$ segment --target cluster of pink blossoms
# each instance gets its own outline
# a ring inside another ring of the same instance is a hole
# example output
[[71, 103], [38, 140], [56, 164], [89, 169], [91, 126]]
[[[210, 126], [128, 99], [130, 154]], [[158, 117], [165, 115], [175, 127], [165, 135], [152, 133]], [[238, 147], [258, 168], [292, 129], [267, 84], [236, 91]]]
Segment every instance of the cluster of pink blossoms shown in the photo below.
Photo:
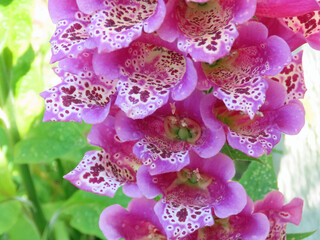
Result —
[[[113, 197], [118, 188], [122, 186], [123, 192], [132, 199], [127, 210], [118, 205], [109, 206], [100, 216], [100, 228], [108, 240], [178, 239], [183, 240], [242, 240], [286, 239], [286, 223], [300, 224], [303, 200], [296, 198], [284, 206], [284, 196], [278, 191], [268, 193], [264, 200], [253, 203], [240, 183], [231, 180], [235, 174], [235, 167], [231, 158], [219, 152], [225, 143], [251, 157], [259, 157], [264, 154], [269, 154], [280, 139], [282, 134], [297, 134], [304, 125], [304, 109], [300, 101], [306, 91], [301, 61], [302, 52], [291, 53], [306, 42], [316, 49], [320, 49], [320, 6], [317, 0], [70, 0], [49, 0], [50, 15], [57, 27], [52, 39], [52, 63], [58, 62], [58, 67], [53, 69], [63, 82], [40, 94], [45, 100], [46, 109], [44, 121], [83, 121], [93, 125], [88, 137], [89, 143], [101, 147], [101, 151], [87, 152], [78, 166], [64, 177], [80, 189], [102, 195]], [[152, 200], [161, 194], [160, 201]]]

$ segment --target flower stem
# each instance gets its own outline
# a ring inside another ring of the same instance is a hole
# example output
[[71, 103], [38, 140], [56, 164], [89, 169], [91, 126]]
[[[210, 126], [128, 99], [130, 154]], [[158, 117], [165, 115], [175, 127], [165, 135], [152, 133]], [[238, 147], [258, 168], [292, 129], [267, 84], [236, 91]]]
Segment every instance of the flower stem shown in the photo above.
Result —
[[34, 185], [31, 175], [29, 166], [26, 164], [20, 164], [19, 168], [22, 179], [26, 189], [27, 194], [29, 199], [33, 204], [34, 207], [33, 212], [33, 216], [36, 224], [40, 232], [43, 233], [47, 224], [39, 201], [37, 195]]
[[[33, 180], [31, 176], [30, 169], [28, 164], [20, 164], [19, 167], [20, 174], [22, 178], [23, 183], [25, 187], [27, 195], [29, 199], [33, 204], [34, 208], [32, 210], [34, 220], [40, 233], [43, 233], [47, 224], [47, 222], [45, 218], [39, 201], [37, 195]], [[21, 139], [16, 122], [15, 110], [14, 103], [14, 98], [12, 92], [10, 92], [6, 102], [5, 111], [9, 120], [10, 125], [8, 131], [8, 136], [10, 140], [9, 143], [9, 154], [14, 158], [14, 148], [15, 144], [19, 142]]]

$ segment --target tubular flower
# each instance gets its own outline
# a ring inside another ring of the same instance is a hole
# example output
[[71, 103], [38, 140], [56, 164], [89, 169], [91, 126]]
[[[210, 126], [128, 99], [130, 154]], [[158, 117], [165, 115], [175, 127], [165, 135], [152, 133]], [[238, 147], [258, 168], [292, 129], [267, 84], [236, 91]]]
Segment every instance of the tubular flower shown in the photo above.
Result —
[[123, 113], [119, 112], [116, 117], [116, 130], [119, 137], [122, 141], [136, 141], [133, 151], [138, 158], [146, 165], [152, 175], [162, 173], [179, 171], [189, 163], [189, 151], [192, 150], [202, 157], [206, 158], [211, 157], [219, 152], [225, 142], [225, 136], [221, 126], [214, 128], [204, 123], [201, 117], [197, 102], [193, 99], [201, 99], [203, 94], [200, 92], [196, 92], [185, 100], [180, 102], [171, 101], [152, 115], [144, 119], [138, 120], [133, 120], [129, 118]]
[[209, 227], [205, 227], [200, 229], [188, 236], [181, 239], [186, 240], [220, 240], [224, 239], [233, 240], [243, 239], [248, 240], [265, 240], [270, 230], [270, 225], [268, 219], [264, 214], [260, 213], [254, 213], [254, 206], [252, 201], [248, 196], [247, 203], [244, 209], [238, 214], [230, 216], [231, 217], [221, 219], [214, 216], [215, 225]]
[[189, 96], [196, 87], [197, 77], [192, 61], [179, 52], [173, 45], [163, 41], [154, 35], [146, 35], [131, 44], [129, 48], [106, 54], [96, 54], [93, 60], [93, 62], [96, 73], [108, 79], [114, 79], [119, 78], [117, 87], [118, 95], [115, 103], [131, 118], [136, 119], [141, 119], [147, 117], [166, 103], [171, 95], [174, 100], [182, 100]]
[[167, 4], [167, 13], [164, 22], [158, 31], [160, 37], [167, 41], [172, 42], [177, 39], [178, 48], [182, 51], [189, 53], [195, 61], [205, 61], [211, 63], [228, 54], [234, 41], [238, 35], [236, 24], [242, 23], [249, 20], [253, 16], [256, 5], [256, 0], [243, 0], [237, 1], [231, 0], [217, 1], [213, 0], [209, 1], [194, 1], [176, 0], [169, 0]]
[[132, 147], [134, 143], [130, 142], [121, 143], [114, 130], [114, 119], [111, 115], [102, 123], [93, 126], [88, 136], [89, 142], [93, 145], [101, 147], [103, 151], [93, 151], [87, 152], [82, 160], [76, 168], [63, 177], [74, 185], [83, 190], [106, 196], [113, 197], [115, 193], [120, 186], [123, 186], [124, 193], [131, 197], [140, 197], [141, 195], [136, 185], [136, 173], [141, 164], [141, 163], [132, 152]]
[[150, 175], [146, 166], [140, 167], [137, 174], [137, 182], [140, 190], [145, 197], [149, 198], [153, 198], [162, 193], [163, 197], [155, 206], [155, 211], [167, 235], [168, 239], [182, 239], [187, 235], [197, 230], [206, 226], [210, 226], [214, 224], [213, 214], [220, 218], [226, 218], [232, 215], [237, 214], [244, 208], [247, 200], [245, 190], [239, 183], [228, 181], [234, 176], [235, 172], [233, 161], [228, 157], [220, 153], [213, 157], [206, 159], [201, 158], [194, 153], [190, 152], [190, 164], [186, 166], [178, 172], [168, 173], [157, 175]]
[[164, 230], [156, 216], [153, 209], [156, 202], [155, 200], [150, 200], [141, 198], [139, 199], [134, 199], [130, 202], [128, 206], [128, 210], [126, 210], [119, 205], [113, 205], [108, 207], [104, 210], [100, 216], [99, 225], [101, 230], [105, 236], [109, 240], [117, 240], [121, 239], [130, 240], [145, 240], [149, 239], [156, 240], [166, 240], [166, 237], [164, 235]]
[[277, 75], [269, 78], [275, 81], [279, 82], [285, 87], [287, 92], [286, 97], [286, 101], [284, 102], [288, 103], [292, 100], [297, 99], [303, 99], [306, 91], [307, 90], [305, 84], [303, 71], [302, 64], [302, 56], [303, 52], [301, 49], [301, 51], [294, 55], [290, 64], [285, 67], [280, 74]]
[[280, 140], [281, 136], [281, 132], [293, 135], [299, 133], [305, 122], [305, 114], [303, 106], [299, 100], [293, 100], [286, 104], [285, 105], [286, 95], [286, 90], [282, 84], [268, 79], [268, 87], [266, 101], [259, 111], [252, 119], [245, 113], [238, 111], [229, 111], [222, 102], [213, 97], [208, 95], [201, 103], [201, 113], [205, 122], [209, 122], [214, 125], [224, 124], [224, 128], [227, 135], [227, 140], [230, 146], [243, 152], [250, 156], [259, 157], [265, 153], [269, 154], [273, 148]]
[[60, 77], [62, 81], [59, 85], [55, 86], [40, 94], [45, 100], [45, 108], [44, 121], [72, 121], [81, 122], [81, 120], [92, 124], [102, 122], [107, 116], [109, 112], [113, 94], [116, 92], [117, 80], [109, 80], [94, 73], [92, 65], [92, 52], [84, 52], [77, 57], [77, 59], [66, 59], [60, 62], [58, 68], [54, 68], [55, 73]]
[[284, 40], [276, 36], [268, 37], [268, 30], [263, 24], [256, 22], [250, 22], [239, 27], [239, 36], [235, 42], [229, 55], [212, 64], [202, 63], [197, 64], [198, 74], [199, 78], [198, 83], [198, 88], [205, 90], [213, 86], [213, 95], [223, 101], [229, 110], [243, 111], [253, 118], [256, 113], [265, 101], [265, 94], [267, 87], [267, 83], [263, 75], [273, 76], [280, 73], [284, 66], [290, 62], [291, 56], [289, 47]]
[[270, 223], [270, 230], [269, 234], [266, 239], [269, 240], [273, 240], [286, 239], [286, 227], [287, 223], [292, 223], [296, 225], [299, 225], [302, 215], [303, 200], [299, 198], [295, 198], [288, 204], [284, 205], [284, 196], [279, 191], [274, 191], [269, 193], [265, 196], [264, 200], [257, 201], [254, 205], [255, 209], [255, 213], [262, 213], [267, 216]]
[[99, 52], [111, 52], [123, 48], [128, 47], [130, 43], [141, 35], [143, 30], [148, 33], [156, 31], [160, 26], [164, 18], [166, 9], [163, 0], [151, 0], [147, 1], [135, 0], [97, 0], [88, 2], [84, 0], [69, 0], [64, 2], [60, 0], [49, 0], [49, 11], [53, 21], [58, 22], [56, 31], [50, 41], [52, 45], [52, 63], [66, 57], [75, 57], [85, 49], [97, 48]]

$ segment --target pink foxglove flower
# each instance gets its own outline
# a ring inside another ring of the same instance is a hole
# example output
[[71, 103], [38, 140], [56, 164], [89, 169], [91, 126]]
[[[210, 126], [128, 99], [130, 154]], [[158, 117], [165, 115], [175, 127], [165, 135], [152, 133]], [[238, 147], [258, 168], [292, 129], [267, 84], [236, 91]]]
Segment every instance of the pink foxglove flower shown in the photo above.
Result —
[[227, 140], [230, 146], [243, 152], [250, 156], [259, 157], [264, 154], [269, 154], [273, 148], [280, 140], [281, 136], [281, 132], [292, 135], [298, 134], [301, 129], [304, 125], [305, 119], [305, 114], [303, 106], [299, 100], [293, 100], [286, 104], [286, 90], [282, 84], [272, 80], [267, 80], [269, 85], [266, 95], [266, 100], [264, 104], [252, 119], [245, 113], [238, 111], [229, 111], [222, 101], [218, 100], [212, 96], [208, 95], [202, 100], [201, 107], [201, 113], [205, 122], [208, 122], [213, 125], [223, 123], [227, 136]]
[[100, 216], [99, 225], [101, 230], [105, 236], [109, 240], [117, 240], [121, 239], [130, 240], [141, 240], [145, 239], [160, 240], [166, 240], [165, 233], [163, 228], [154, 212], [154, 206], [157, 202], [154, 200], [150, 200], [141, 198], [139, 199], [134, 199], [130, 202], [128, 206], [128, 210], [126, 210], [119, 205], [113, 205], [108, 207], [104, 210]]
[[214, 217], [215, 223], [212, 227], [205, 227], [201, 229], [182, 239], [183, 240], [236, 240], [240, 239], [247, 240], [265, 240], [270, 230], [270, 225], [268, 219], [264, 214], [260, 213], [254, 213], [254, 208], [252, 200], [248, 196], [246, 206], [239, 214], [233, 215], [227, 218], [219, 219], [221, 218]]
[[52, 63], [66, 57], [75, 57], [85, 49], [97, 48], [99, 52], [111, 52], [123, 48], [128, 47], [130, 43], [141, 35], [143, 30], [148, 33], [156, 31], [160, 26], [164, 18], [166, 10], [164, 0], [143, 1], [137, 0], [97, 0], [89, 2], [85, 0], [70, 0], [66, 1], [56, 0], [49, 0], [49, 12], [54, 22], [58, 22], [56, 31], [50, 41], [52, 45]]
[[265, 196], [264, 200], [257, 201], [254, 205], [255, 209], [255, 213], [261, 213], [265, 214], [268, 218], [270, 223], [270, 230], [267, 240], [273, 240], [286, 239], [286, 227], [287, 223], [292, 223], [296, 225], [299, 225], [302, 216], [303, 200], [299, 198], [295, 198], [288, 204], [284, 205], [284, 198], [283, 194], [277, 191], [274, 191], [269, 193]]
[[301, 49], [301, 51], [294, 55], [293, 56], [291, 63], [284, 68], [278, 75], [272, 77], [268, 77], [271, 79], [281, 83], [286, 89], [287, 92], [286, 97], [286, 103], [288, 103], [292, 100], [297, 99], [303, 99], [306, 91], [306, 87], [304, 77], [302, 63], [302, 58], [303, 52]]
[[268, 30], [263, 24], [256, 22], [249, 22], [238, 27], [239, 35], [234, 44], [230, 54], [212, 64], [202, 63], [197, 64], [198, 74], [198, 88], [204, 90], [213, 87], [213, 95], [223, 101], [229, 110], [243, 111], [253, 118], [255, 114], [263, 104], [265, 100], [265, 93], [267, 88], [267, 84], [263, 76], [264, 75], [272, 76], [280, 73], [284, 66], [290, 62], [291, 58], [290, 49], [284, 40], [276, 36], [268, 37]]
[[159, 109], [149, 117], [139, 120], [133, 120], [127, 117], [123, 112], [119, 112], [116, 117], [116, 130], [119, 137], [122, 141], [136, 141], [133, 151], [136, 155], [147, 167], [152, 175], [162, 173], [179, 171], [189, 163], [189, 151], [192, 150], [202, 157], [206, 158], [211, 157], [219, 152], [225, 142], [225, 136], [221, 125], [216, 128], [206, 124], [202, 120], [199, 108], [200, 101], [204, 94], [197, 90], [189, 97], [183, 101], [177, 102], [171, 100], [168, 104]]
[[133, 142], [121, 142], [114, 130], [114, 118], [110, 115], [104, 122], [93, 126], [88, 136], [89, 143], [93, 145], [101, 147], [103, 151], [93, 151], [87, 152], [76, 168], [63, 177], [80, 189], [102, 195], [113, 197], [118, 188], [122, 186], [125, 194], [131, 197], [140, 197], [141, 195], [136, 183], [136, 173], [141, 164], [140, 160], [136, 158], [132, 152]]
[[259, 16], [272, 17], [292, 17], [305, 14], [313, 11], [320, 10], [319, 3], [319, 1], [315, 0], [276, 0], [278, 1], [270, 0], [257, 0], [257, 6], [255, 15]]
[[194, 1], [176, 0], [169, 0], [167, 4], [167, 13], [164, 21], [158, 32], [161, 38], [167, 41], [172, 42], [177, 39], [178, 48], [182, 51], [189, 53], [195, 61], [205, 61], [211, 63], [226, 55], [230, 52], [232, 45], [238, 34], [236, 24], [242, 23], [249, 20], [254, 15], [256, 4], [256, 0], [218, 1]]
[[175, 45], [165, 42], [155, 35], [150, 34], [143, 36], [132, 43], [129, 48], [124, 49], [105, 54], [95, 54], [93, 61], [94, 68], [96, 73], [108, 79], [119, 79], [117, 87], [118, 96], [115, 103], [126, 113], [128, 117], [135, 119], [141, 119], [150, 115], [167, 102], [170, 96], [175, 100], [182, 100], [189, 96], [195, 88], [197, 83], [197, 75], [191, 59], [185, 56], [177, 49]]
[[235, 172], [233, 161], [225, 155], [220, 153], [213, 157], [206, 159], [201, 158], [196, 154], [190, 151], [190, 164], [178, 172], [169, 173], [151, 176], [146, 166], [140, 167], [137, 174], [137, 182], [140, 190], [145, 197], [153, 198], [162, 193], [163, 197], [155, 206], [155, 211], [167, 235], [168, 239], [180, 239], [197, 230], [206, 226], [212, 226], [214, 223], [213, 214], [220, 218], [226, 218], [242, 211], [245, 206], [247, 199], [246, 193], [244, 189], [239, 183], [230, 181], [230, 179], [234, 176]]
[[59, 84], [39, 94], [45, 99], [45, 108], [44, 121], [73, 121], [80, 122], [83, 120], [87, 123], [92, 124], [102, 122], [107, 116], [109, 112], [113, 95], [116, 92], [117, 80], [110, 80], [95, 74], [92, 65], [92, 51], [80, 53], [77, 59], [65, 59], [59, 62], [59, 68], [54, 68], [55, 73], [61, 78], [62, 82]]

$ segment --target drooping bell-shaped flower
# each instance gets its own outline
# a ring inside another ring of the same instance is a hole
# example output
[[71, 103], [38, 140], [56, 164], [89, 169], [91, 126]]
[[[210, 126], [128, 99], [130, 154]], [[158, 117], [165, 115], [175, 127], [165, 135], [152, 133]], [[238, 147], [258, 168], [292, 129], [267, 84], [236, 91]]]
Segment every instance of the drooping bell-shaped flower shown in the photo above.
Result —
[[123, 48], [128, 47], [130, 43], [141, 35], [144, 31], [148, 33], [156, 31], [160, 26], [164, 18], [166, 10], [164, 0], [143, 1], [137, 0], [97, 0], [89, 2], [85, 0], [69, 0], [65, 1], [55, 0], [49, 0], [49, 12], [54, 22], [58, 21], [56, 30], [50, 41], [52, 45], [52, 62], [68, 57], [75, 57], [85, 49], [90, 49], [97, 48], [99, 52], [111, 52]]
[[166, 233], [168, 239], [180, 239], [205, 226], [212, 226], [214, 223], [213, 214], [220, 218], [226, 218], [232, 215], [238, 214], [245, 206], [247, 199], [246, 193], [244, 189], [239, 183], [230, 181], [230, 179], [234, 176], [235, 172], [233, 161], [225, 155], [220, 153], [213, 157], [206, 159], [200, 157], [196, 154], [190, 151], [190, 164], [177, 172], [168, 173], [156, 175], [150, 175], [147, 166], [140, 167], [137, 174], [137, 182], [140, 190], [144, 196], [151, 199], [161, 194], [163, 195], [162, 199], [155, 205], [155, 211]]
[[206, 158], [211, 157], [219, 152], [225, 142], [225, 136], [222, 126], [213, 127], [209, 124], [205, 124], [202, 119], [199, 108], [199, 104], [204, 94], [199, 91], [195, 91], [192, 95], [183, 101], [177, 102], [172, 100], [149, 117], [137, 120], [133, 120], [127, 117], [123, 112], [119, 112], [116, 117], [116, 130], [119, 137], [122, 141], [136, 141], [133, 151], [136, 155], [147, 167], [152, 175], [162, 173], [179, 171], [189, 163], [189, 151], [193, 150], [202, 157]]
[[270, 0], [257, 0], [257, 6], [255, 14], [256, 16], [275, 17], [292, 17], [305, 14], [313, 11], [320, 10], [320, 8], [319, 1], [315, 0], [276, 0], [278, 1]]
[[214, 216], [214, 225], [209, 227], [205, 227], [198, 230], [190, 235], [186, 237], [180, 240], [223, 240], [221, 239], [236, 240], [242, 239], [245, 240], [265, 240], [270, 230], [270, 225], [268, 219], [264, 214], [260, 213], [254, 213], [254, 208], [252, 200], [248, 196], [246, 206], [239, 214], [233, 215], [227, 218], [218, 218]]
[[290, 62], [291, 58], [290, 49], [284, 40], [276, 36], [268, 37], [268, 30], [263, 24], [252, 21], [238, 27], [239, 35], [234, 44], [230, 54], [212, 64], [202, 63], [196, 64], [198, 75], [198, 88], [204, 90], [213, 87], [213, 95], [223, 101], [229, 110], [243, 111], [253, 118], [256, 113], [263, 104], [265, 100], [265, 93], [268, 86], [266, 81], [263, 75], [272, 76], [280, 73], [284, 66]]
[[107, 116], [109, 112], [113, 96], [116, 92], [117, 80], [110, 80], [95, 74], [92, 65], [92, 51], [80, 53], [77, 59], [65, 59], [59, 62], [59, 68], [54, 68], [55, 73], [61, 78], [62, 82], [59, 84], [39, 94], [45, 99], [45, 108], [44, 121], [73, 121], [80, 122], [83, 120], [87, 123], [92, 124], [102, 122]]
[[264, 199], [259, 201], [255, 202], [254, 206], [255, 210], [255, 213], [261, 213], [265, 214], [268, 218], [270, 223], [270, 230], [269, 234], [266, 239], [269, 240], [273, 240], [286, 239], [286, 227], [287, 223], [292, 223], [296, 225], [299, 225], [302, 216], [303, 200], [299, 198], [295, 198], [288, 204], [284, 205], [284, 197], [282, 193], [278, 191], [274, 191], [267, 194]]
[[244, 112], [236, 111], [229, 111], [226, 107], [223, 102], [208, 94], [202, 101], [201, 106], [201, 113], [204, 121], [209, 122], [213, 125], [224, 124], [224, 128], [227, 135], [227, 140], [230, 146], [243, 152], [250, 156], [259, 157], [264, 154], [269, 154], [273, 148], [280, 140], [281, 136], [281, 132], [292, 135], [298, 134], [305, 122], [305, 112], [302, 103], [298, 100], [293, 100], [286, 104], [286, 89], [281, 83], [271, 80], [267, 80], [269, 85], [266, 95], [266, 100], [264, 104], [256, 114], [252, 118]]
[[303, 71], [302, 62], [302, 56], [303, 52], [302, 50], [294, 55], [293, 55], [291, 63], [282, 70], [281, 73], [275, 76], [269, 78], [275, 81], [279, 82], [285, 87], [287, 92], [286, 97], [286, 101], [284, 102], [288, 103], [292, 100], [297, 99], [303, 99], [305, 93], [307, 89], [306, 88]]
[[100, 216], [99, 225], [100, 229], [108, 240], [117, 240], [121, 239], [130, 240], [166, 240], [165, 232], [158, 219], [154, 212], [154, 206], [157, 202], [155, 200], [151, 200], [140, 198], [140, 199], [132, 199], [128, 206], [128, 211], [119, 205], [113, 205], [108, 207], [104, 210]]
[[230, 52], [232, 45], [238, 34], [236, 24], [242, 23], [248, 21], [254, 15], [256, 4], [256, 0], [229, 0], [217, 1], [213, 0], [207, 1], [199, 0], [201, 1], [169, 0], [166, 5], [167, 11], [165, 19], [158, 32], [161, 38], [167, 41], [173, 42], [177, 39], [178, 48], [182, 51], [189, 53], [195, 61], [200, 61], [212, 63]]
[[114, 130], [114, 116], [109, 116], [104, 122], [93, 126], [88, 136], [89, 143], [93, 145], [101, 147], [103, 151], [93, 151], [87, 152], [76, 168], [63, 177], [80, 189], [102, 195], [113, 197], [119, 187], [123, 186], [123, 192], [130, 197], [140, 197], [141, 195], [136, 184], [136, 173], [141, 164], [140, 160], [132, 153], [133, 142], [121, 142]]
[[177, 49], [175, 45], [165, 42], [155, 35], [148, 34], [143, 36], [132, 43], [129, 48], [105, 54], [97, 54], [94, 56], [93, 63], [96, 73], [108, 79], [119, 79], [117, 89], [118, 95], [115, 103], [126, 113], [128, 117], [135, 119], [141, 119], [150, 115], [167, 102], [170, 96], [175, 100], [182, 100], [189, 96], [195, 88], [197, 83], [197, 75], [191, 59], [185, 56]]

